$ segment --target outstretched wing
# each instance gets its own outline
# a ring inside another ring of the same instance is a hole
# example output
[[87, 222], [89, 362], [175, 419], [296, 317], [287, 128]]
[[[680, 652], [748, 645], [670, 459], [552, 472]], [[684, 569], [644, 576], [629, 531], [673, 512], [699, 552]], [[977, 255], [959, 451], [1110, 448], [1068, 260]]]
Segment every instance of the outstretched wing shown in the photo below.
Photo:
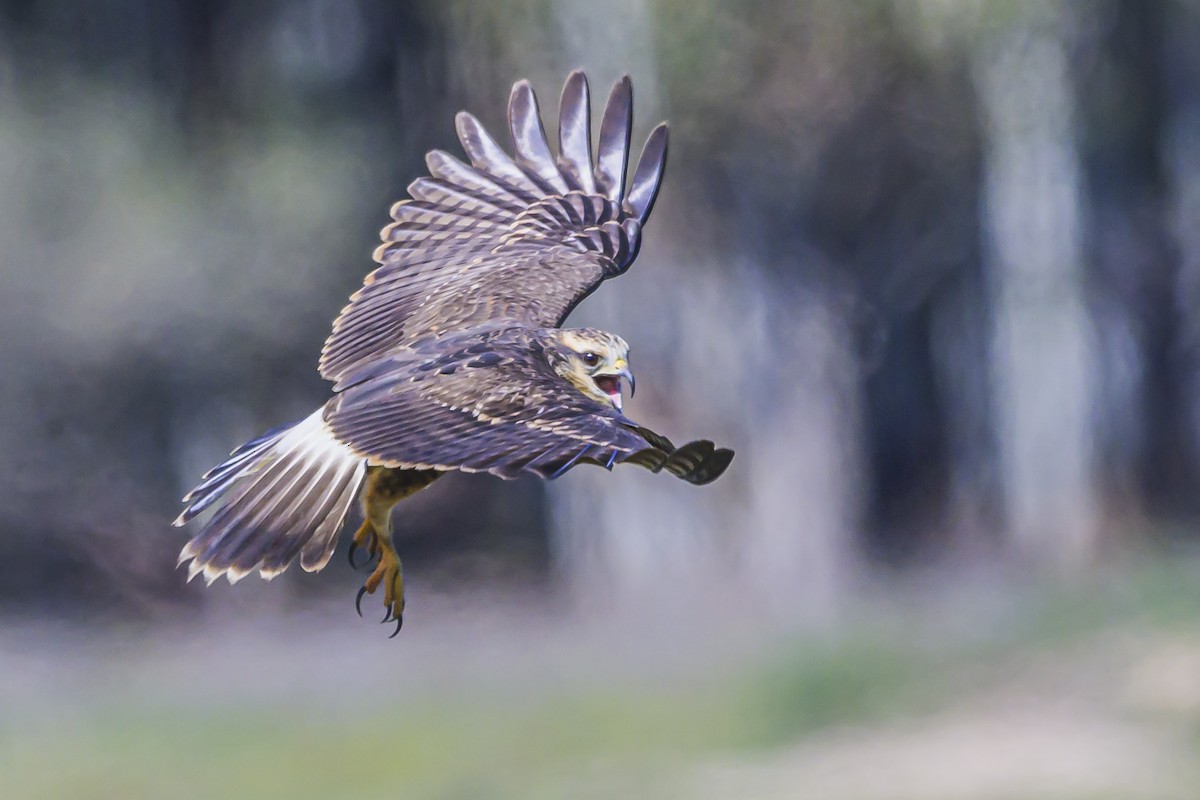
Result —
[[550, 368], [535, 330], [494, 331], [427, 341], [418, 348], [397, 350], [374, 365], [359, 381], [333, 397], [326, 406], [325, 418], [334, 435], [373, 463], [391, 467], [488, 472], [508, 479], [527, 472], [546, 478], [557, 477], [577, 463], [594, 463], [609, 467], [625, 461], [656, 471], [665, 469], [692, 483], [707, 483], [722, 474], [733, 454], [700, 440], [676, 449], [669, 440], [631, 422], [613, 408], [589, 399]]
[[455, 122], [469, 165], [437, 149], [426, 156], [430, 177], [416, 179], [408, 189], [411, 198], [392, 207], [393, 223], [382, 231], [383, 243], [374, 254], [381, 266], [371, 273], [335, 322], [321, 355], [320, 374], [343, 388], [346, 377], [393, 349], [432, 333], [464, 330], [495, 319], [538, 327], [557, 327], [575, 306], [605, 279], [625, 272], [638, 253], [641, 228], [652, 209], [664, 169], [667, 150], [667, 124], [656, 126], [647, 140], [627, 192], [625, 184], [632, 122], [632, 87], [627, 76], [613, 86], [602, 119], [595, 162], [592, 157], [589, 89], [585, 75], [577, 70], [568, 77], [561, 96], [558, 158], [551, 155], [533, 90], [527, 80], [514, 84], [507, 111], [514, 155], [507, 155], [473, 115], [461, 111]]

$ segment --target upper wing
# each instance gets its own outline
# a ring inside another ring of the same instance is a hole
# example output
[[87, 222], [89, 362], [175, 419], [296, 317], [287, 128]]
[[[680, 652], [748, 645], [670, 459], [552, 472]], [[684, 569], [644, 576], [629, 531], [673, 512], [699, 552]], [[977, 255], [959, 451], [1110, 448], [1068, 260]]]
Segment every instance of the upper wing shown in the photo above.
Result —
[[664, 469], [694, 483], [706, 483], [722, 474], [733, 453], [715, 449], [710, 441], [694, 442], [677, 449], [666, 439], [629, 421], [613, 408], [589, 399], [555, 373], [541, 354], [536, 331], [491, 330], [396, 350], [359, 377], [359, 381], [331, 398], [324, 415], [335, 436], [377, 464], [401, 468], [484, 471], [509, 479], [527, 471], [550, 479], [580, 462], [596, 463], [609, 467], [625, 460], [656, 471]]
[[625, 184], [632, 119], [632, 88], [627, 75], [613, 87], [601, 122], [597, 157], [592, 161], [589, 85], [582, 71], [570, 74], [561, 95], [558, 156], [555, 160], [547, 142], [534, 92], [526, 80], [516, 83], [509, 99], [508, 116], [514, 155], [507, 155], [473, 115], [461, 111], [455, 122], [469, 165], [437, 149], [426, 156], [431, 177], [416, 179], [408, 189], [411, 199], [397, 203], [391, 210], [394, 223], [385, 228], [374, 258], [380, 263], [335, 322], [321, 354], [320, 374], [341, 386], [345, 377], [389, 350], [429, 334], [465, 329], [492, 320], [507, 320], [535, 327], [554, 327], [605, 278], [624, 273], [639, 252], [641, 227], [652, 209], [664, 169], [667, 150], [667, 124], [656, 126], [645, 145], [627, 192]]

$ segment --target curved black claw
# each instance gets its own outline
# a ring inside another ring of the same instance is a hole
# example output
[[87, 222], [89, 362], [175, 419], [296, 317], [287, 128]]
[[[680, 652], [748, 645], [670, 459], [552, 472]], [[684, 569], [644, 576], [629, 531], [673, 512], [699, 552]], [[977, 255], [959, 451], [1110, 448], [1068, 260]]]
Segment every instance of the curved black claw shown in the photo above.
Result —
[[394, 638], [400, 631], [402, 627], [403, 622], [403, 618], [402, 614], [396, 617], [396, 627], [392, 634], [390, 634], [388, 638]]
[[351, 568], [357, 571], [358, 567], [354, 557], [357, 551], [358, 547], [357, 543], [352, 540], [348, 550], [348, 558]]
[[385, 617], [381, 620], [380, 624], [385, 624], [394, 619], [392, 615], [393, 613], [393, 608], [389, 605], [385, 610]]
[[362, 617], [361, 602], [362, 599], [367, 592], [366, 586], [362, 586], [359, 590], [356, 597], [355, 604], [356, 610], [359, 616]]

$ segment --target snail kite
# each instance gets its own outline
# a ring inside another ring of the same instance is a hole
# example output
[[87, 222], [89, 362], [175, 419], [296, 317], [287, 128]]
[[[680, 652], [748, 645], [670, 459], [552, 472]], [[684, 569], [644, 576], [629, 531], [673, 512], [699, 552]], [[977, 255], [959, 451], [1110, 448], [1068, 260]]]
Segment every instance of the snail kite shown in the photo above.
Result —
[[667, 125], [659, 124], [648, 137], [630, 181], [626, 182], [632, 120], [632, 88], [627, 76], [613, 86], [600, 123], [597, 151], [593, 159], [588, 82], [578, 70], [568, 77], [561, 96], [557, 158], [548, 145], [534, 92], [525, 80], [514, 85], [507, 110], [513, 154], [506, 153], [472, 114], [461, 112], [455, 122], [467, 162], [437, 149], [426, 156], [430, 175], [411, 183], [408, 199], [395, 204], [374, 258], [378, 263], [337, 319], [320, 355], [319, 373], [333, 383], [331, 398], [311, 416], [242, 445], [186, 495], [178, 526], [205, 514], [198, 533], [183, 548], [179, 562], [211, 582], [223, 574], [231, 583], [256, 570], [269, 580], [298, 556], [305, 571], [319, 571], [328, 562], [351, 504], [359, 497], [366, 518], [354, 537], [350, 553], [365, 549], [376, 564], [355, 601], [382, 587], [387, 616], [400, 625], [404, 606], [401, 566], [392, 541], [392, 506], [450, 470], [555, 478], [577, 464], [631, 463], [703, 485], [724, 472], [734, 454], [703, 439], [680, 446], [626, 418], [622, 410], [622, 380], [634, 389], [625, 340], [600, 330], [559, 328], [572, 309], [606, 279], [626, 272], [638, 253], [641, 233], [658, 191], [667, 153]]

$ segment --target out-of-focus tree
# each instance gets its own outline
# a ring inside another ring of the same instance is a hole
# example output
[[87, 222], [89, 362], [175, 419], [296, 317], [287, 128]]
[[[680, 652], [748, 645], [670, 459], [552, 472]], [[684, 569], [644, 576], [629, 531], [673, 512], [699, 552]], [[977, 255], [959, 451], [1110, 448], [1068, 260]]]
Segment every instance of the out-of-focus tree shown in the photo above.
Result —
[[304, 0], [271, 3], [15, 0], [0, 3], [0, 419], [11, 475], [0, 486], [0, 602], [42, 597], [77, 608], [182, 597], [172, 563], [181, 539], [166, 530], [178, 494], [235, 443], [308, 410], [328, 391], [312, 369], [328, 323], [367, 270], [375, 233], [432, 146], [454, 150], [453, 113], [464, 106], [501, 131], [508, 86], [531, 77], [550, 120], [565, 71], [586, 66], [598, 96], [624, 71], [634, 76], [638, 135], [663, 117], [672, 121], [672, 151], [665, 188], [636, 268], [583, 305], [575, 320], [617, 330], [632, 342], [642, 387], [630, 413], [679, 437], [705, 431], [740, 451], [728, 476], [703, 492], [633, 472], [577, 471], [553, 486], [462, 478], [444, 481], [400, 510], [414, 582], [486, 577], [508, 587], [549, 576], [591, 597], [692, 607], [737, 598], [787, 617], [827, 617], [875, 571], [954, 559], [990, 561], [1013, 554], [1058, 569], [1095, 557], [1107, 533], [1193, 525], [1200, 460], [1197, 190], [1191, 179], [1200, 160], [1200, 59], [1193, 42], [1200, 15], [1190, 4], [1112, 0], [1081, 8], [1064, 2], [739, 2], [665, 0], [393, 3]]

